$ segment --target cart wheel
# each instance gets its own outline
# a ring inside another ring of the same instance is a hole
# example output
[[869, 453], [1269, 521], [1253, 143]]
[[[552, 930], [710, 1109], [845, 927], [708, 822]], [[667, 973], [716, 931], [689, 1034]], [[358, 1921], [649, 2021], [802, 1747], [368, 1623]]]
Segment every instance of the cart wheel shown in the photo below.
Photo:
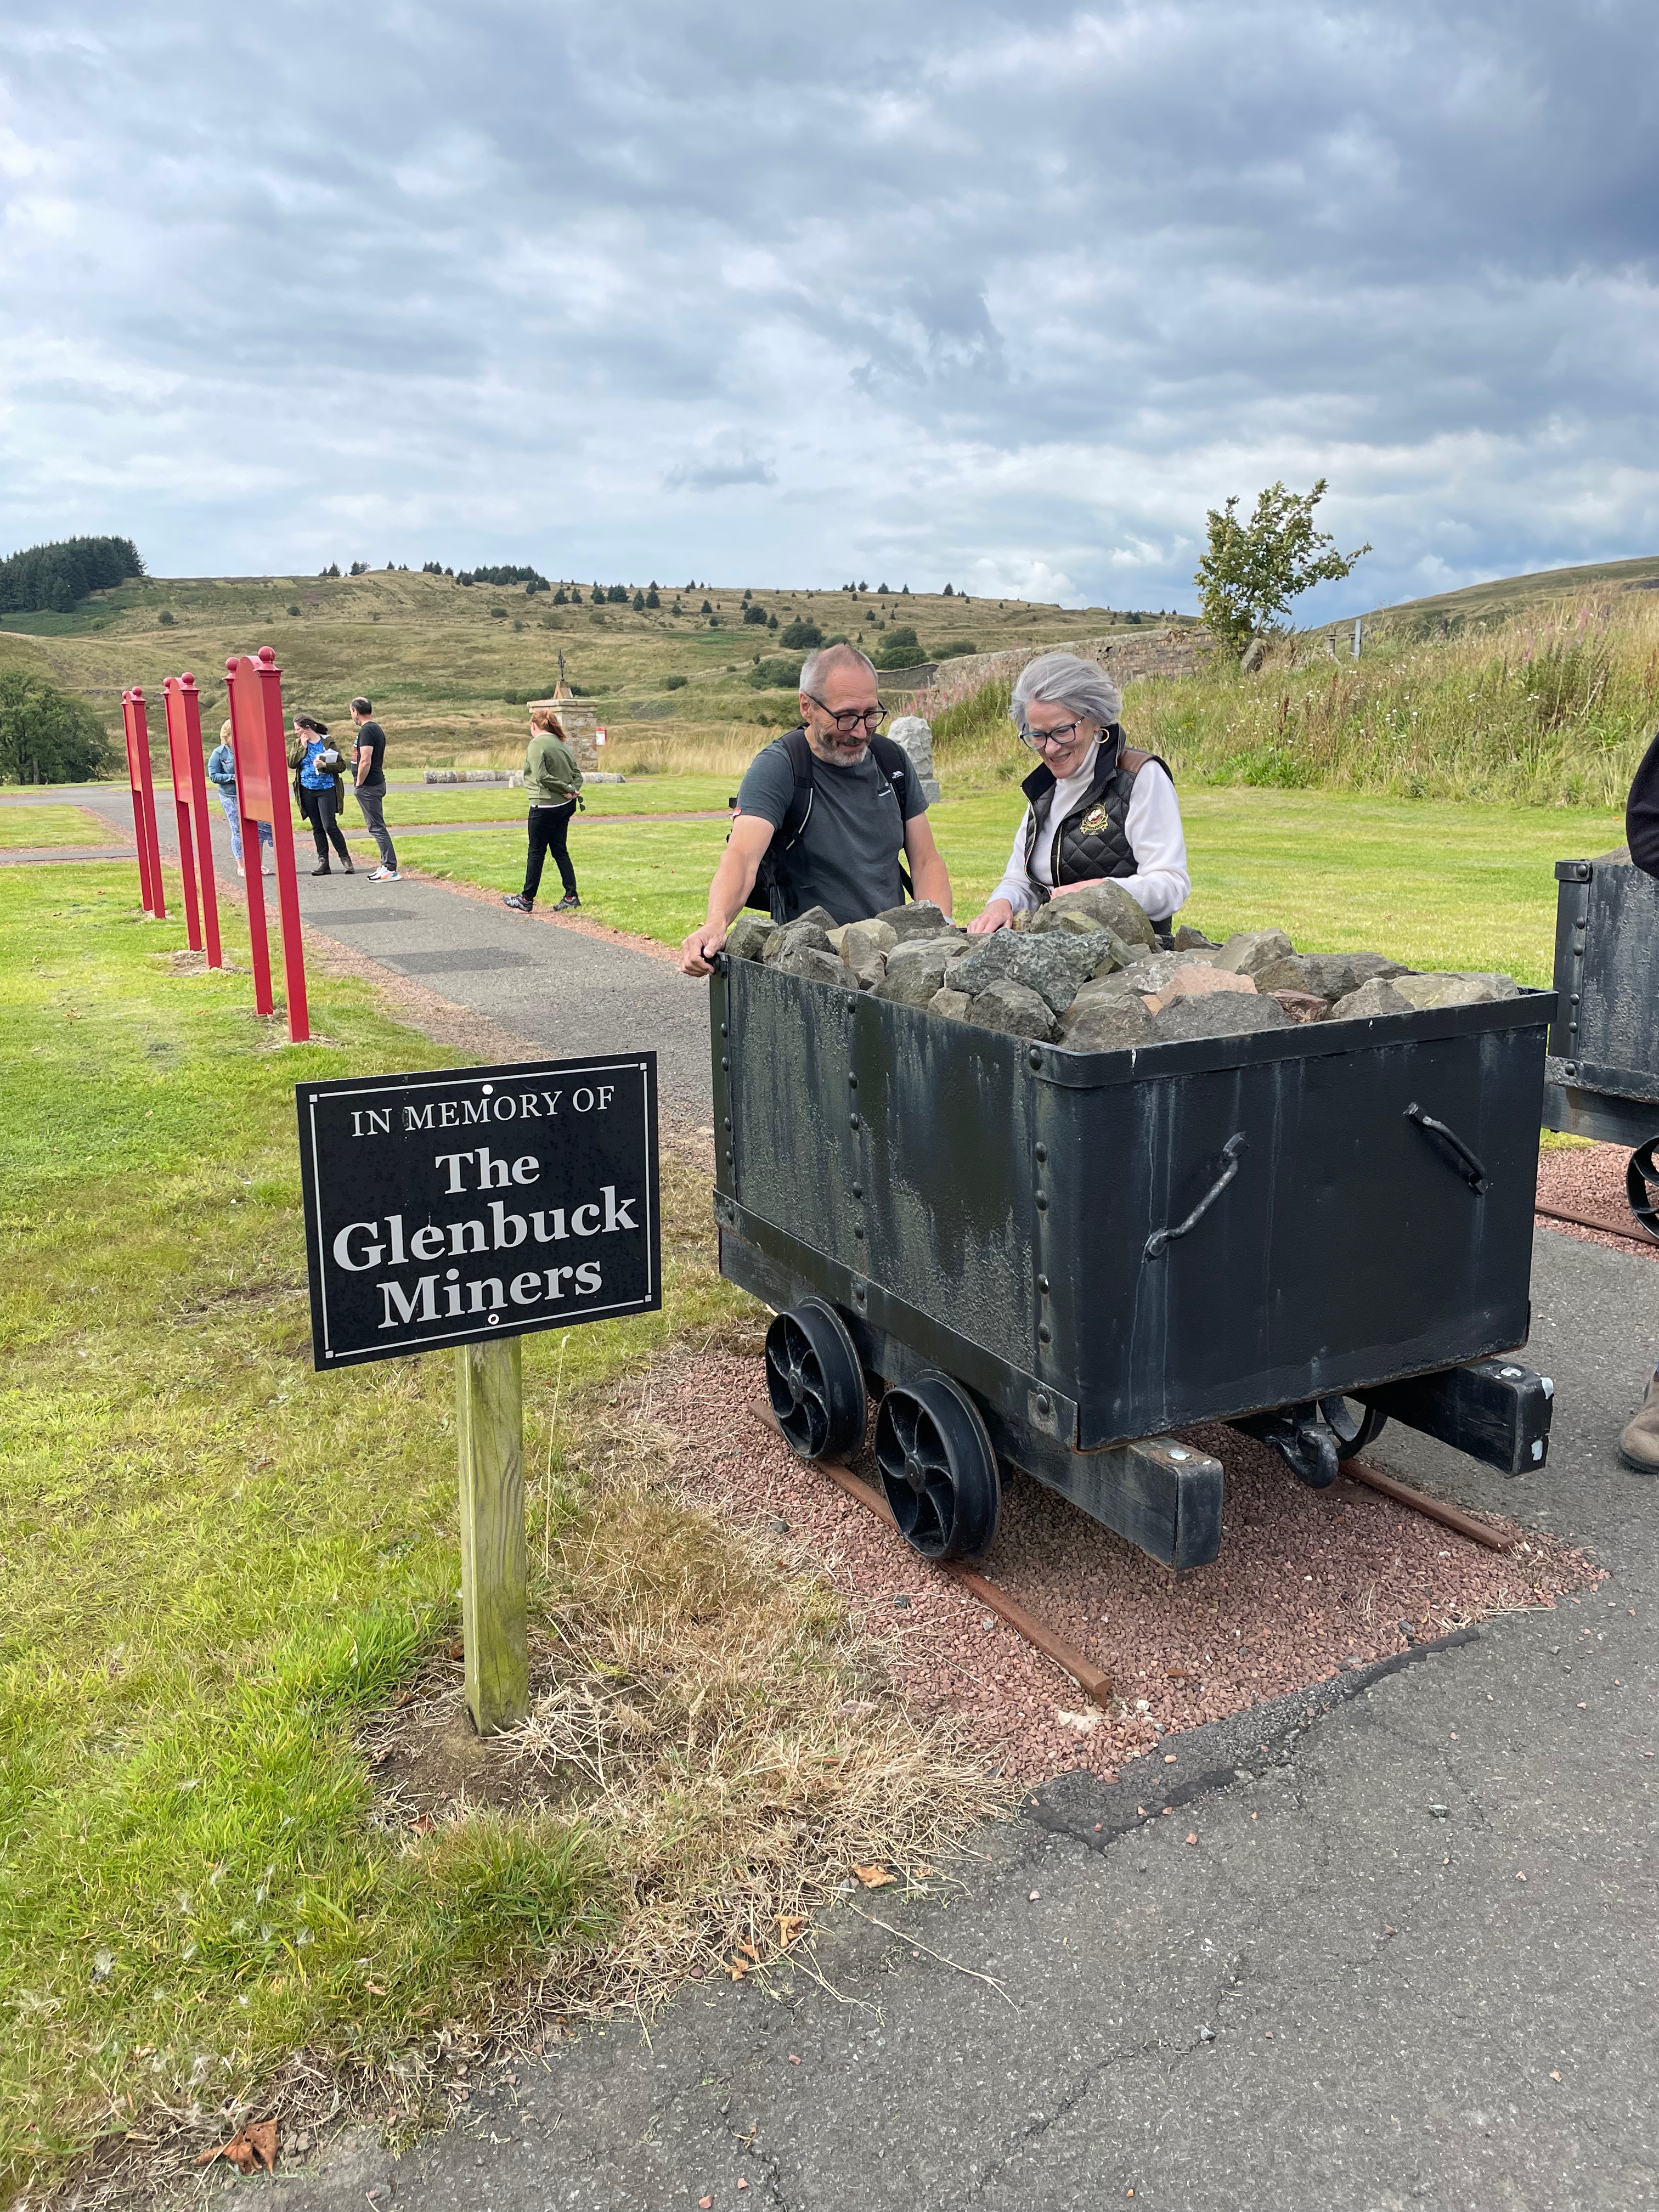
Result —
[[1387, 1425], [1388, 1416], [1357, 1401], [1331, 1395], [1318, 1401], [1322, 1415], [1334, 1437], [1338, 1462], [1345, 1462], [1358, 1455]]
[[1343, 1404], [1340, 1398], [1282, 1407], [1237, 1419], [1230, 1425], [1242, 1432], [1269, 1443], [1303, 1483], [1316, 1490], [1327, 1487], [1337, 1479], [1342, 1448], [1326, 1416], [1326, 1408]]
[[873, 1448], [889, 1504], [905, 1540], [923, 1556], [941, 1560], [981, 1555], [994, 1538], [1000, 1515], [1000, 1486], [997, 1459], [976, 1407], [950, 1378], [936, 1373], [891, 1387], [880, 1401]]
[[775, 1316], [764, 1339], [767, 1394], [784, 1437], [798, 1457], [811, 1460], [846, 1454], [862, 1442], [866, 1411], [866, 1394], [860, 1360], [842, 1317], [825, 1302], [814, 1298]]

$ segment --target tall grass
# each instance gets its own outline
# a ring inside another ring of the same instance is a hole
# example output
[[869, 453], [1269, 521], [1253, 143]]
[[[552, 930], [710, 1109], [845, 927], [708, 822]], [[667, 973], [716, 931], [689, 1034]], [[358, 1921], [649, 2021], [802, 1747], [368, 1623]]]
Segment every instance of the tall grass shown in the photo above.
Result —
[[[1430, 641], [1382, 641], [1359, 662], [1328, 657], [1323, 640], [1287, 639], [1250, 678], [1227, 664], [1184, 678], [1137, 681], [1127, 695], [1123, 720], [1135, 743], [1162, 754], [1187, 781], [1215, 785], [1344, 790], [1402, 799], [1476, 801], [1546, 807], [1621, 807], [1636, 766], [1659, 723], [1659, 605], [1636, 597], [1565, 603], [1496, 629]], [[933, 733], [941, 767], [960, 789], [1014, 775], [1029, 765], [1006, 717], [1012, 669], [961, 699], [942, 702]]]

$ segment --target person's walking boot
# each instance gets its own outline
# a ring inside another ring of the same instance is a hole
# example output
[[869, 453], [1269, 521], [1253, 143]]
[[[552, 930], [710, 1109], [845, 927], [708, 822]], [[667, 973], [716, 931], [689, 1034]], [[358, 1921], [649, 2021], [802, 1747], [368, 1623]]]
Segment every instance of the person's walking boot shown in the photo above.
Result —
[[533, 912], [533, 903], [520, 894], [503, 895], [501, 902], [508, 908], [526, 914]]
[[1632, 1472], [1659, 1476], [1659, 1371], [1649, 1382], [1642, 1402], [1620, 1434], [1619, 1453], [1620, 1462]]
[[556, 913], [579, 909], [581, 902], [574, 890], [568, 893], [557, 902], [554, 909]]
[[313, 877], [328, 876], [331, 872], [330, 864], [325, 861], [314, 868], [311, 872]]

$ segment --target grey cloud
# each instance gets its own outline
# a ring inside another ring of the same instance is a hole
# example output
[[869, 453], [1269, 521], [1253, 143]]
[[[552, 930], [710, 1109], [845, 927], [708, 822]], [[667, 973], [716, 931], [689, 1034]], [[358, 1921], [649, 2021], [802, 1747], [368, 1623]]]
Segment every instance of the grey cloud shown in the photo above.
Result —
[[354, 512], [410, 560], [458, 544], [564, 572], [714, 572], [814, 580], [884, 565], [917, 584], [970, 574], [1065, 576], [1079, 598], [1186, 605], [1205, 507], [1273, 479], [1332, 478], [1332, 527], [1378, 548], [1333, 608], [1516, 567], [1649, 550], [1659, 543], [1657, 33], [1650, 6], [1480, 0], [1454, 13], [1421, 0], [1309, 11], [1283, 0], [1171, 0], [1164, 6], [853, 5], [825, 21], [742, 0], [710, 15], [615, 0], [607, 9], [295, 5], [270, 16], [161, 0], [138, 15], [99, 0], [21, 0], [0, 91], [14, 144], [3, 239], [9, 538], [130, 528], [161, 569], [318, 565]]
[[771, 464], [757, 457], [740, 453], [729, 459], [712, 459], [698, 462], [685, 459], [667, 471], [663, 480], [665, 489], [677, 490], [712, 491], [743, 485], [769, 486], [777, 483], [776, 471]]

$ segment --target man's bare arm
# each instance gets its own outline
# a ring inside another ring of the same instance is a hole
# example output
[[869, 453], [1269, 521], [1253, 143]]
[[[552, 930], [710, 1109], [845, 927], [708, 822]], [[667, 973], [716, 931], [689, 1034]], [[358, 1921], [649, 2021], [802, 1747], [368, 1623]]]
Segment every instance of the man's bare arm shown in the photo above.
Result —
[[774, 826], [760, 815], [738, 817], [709, 888], [706, 921], [683, 940], [681, 965], [684, 973], [696, 977], [709, 975], [711, 957], [722, 948], [732, 921], [745, 903], [774, 834]]

